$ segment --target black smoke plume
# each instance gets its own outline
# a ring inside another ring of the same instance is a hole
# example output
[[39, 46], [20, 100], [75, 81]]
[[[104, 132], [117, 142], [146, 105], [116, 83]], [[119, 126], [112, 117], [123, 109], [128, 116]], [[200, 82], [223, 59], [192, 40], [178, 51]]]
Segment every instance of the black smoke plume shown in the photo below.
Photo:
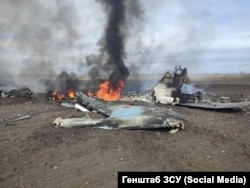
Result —
[[112, 85], [117, 83], [119, 79], [125, 80], [129, 75], [129, 71], [125, 65], [123, 61], [124, 55], [125, 55], [124, 46], [124, 33], [121, 31], [124, 29], [125, 25], [125, 8], [124, 1], [120, 0], [116, 1], [112, 0], [101, 0], [102, 4], [103, 2], [106, 10], [108, 14], [108, 19], [107, 26], [105, 32], [104, 38], [104, 42], [103, 46], [108, 55], [106, 66], [107, 69], [111, 69], [111, 73], [109, 77], [109, 81], [110, 81]]
[[108, 80], [114, 88], [120, 79], [125, 82], [129, 75], [129, 71], [124, 62], [126, 56], [125, 49], [125, 44], [128, 33], [126, 18], [128, 17], [126, 14], [129, 14], [129, 17], [132, 17], [136, 18], [141, 13], [141, 9], [139, 7], [139, 3], [136, 1], [112, 0], [95, 0], [103, 5], [107, 19], [106, 27], [103, 36], [99, 42], [100, 50], [100, 55], [91, 55], [86, 58], [87, 63], [90, 67], [89, 75], [91, 79], [89, 87], [95, 91], [98, 87], [99, 83], [104, 80]]

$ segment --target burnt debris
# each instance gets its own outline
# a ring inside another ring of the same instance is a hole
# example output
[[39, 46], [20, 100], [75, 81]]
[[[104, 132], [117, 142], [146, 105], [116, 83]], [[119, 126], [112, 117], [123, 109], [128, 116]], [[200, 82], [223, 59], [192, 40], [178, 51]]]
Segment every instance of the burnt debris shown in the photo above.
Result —
[[31, 89], [26, 86], [23, 86], [19, 88], [15, 87], [9, 87], [3, 86], [1, 87], [0, 88], [0, 93], [2, 98], [7, 97], [21, 97], [32, 98], [34, 93], [31, 90]]

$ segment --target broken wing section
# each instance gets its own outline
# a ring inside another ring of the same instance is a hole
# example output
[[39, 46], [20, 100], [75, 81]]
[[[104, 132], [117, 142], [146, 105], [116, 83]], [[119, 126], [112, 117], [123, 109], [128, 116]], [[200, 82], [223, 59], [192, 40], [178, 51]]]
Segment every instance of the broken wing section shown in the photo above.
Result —
[[179, 117], [179, 115], [174, 112], [170, 110], [141, 106], [119, 105], [114, 105], [110, 107], [112, 111], [109, 118], [98, 119], [84, 118], [69, 118], [63, 119], [59, 117], [54, 120], [53, 125], [60, 127], [77, 127], [75, 126], [82, 127], [89, 127], [107, 129], [155, 129], [164, 128], [168, 130], [172, 133], [176, 132], [184, 129], [184, 125], [183, 121]]

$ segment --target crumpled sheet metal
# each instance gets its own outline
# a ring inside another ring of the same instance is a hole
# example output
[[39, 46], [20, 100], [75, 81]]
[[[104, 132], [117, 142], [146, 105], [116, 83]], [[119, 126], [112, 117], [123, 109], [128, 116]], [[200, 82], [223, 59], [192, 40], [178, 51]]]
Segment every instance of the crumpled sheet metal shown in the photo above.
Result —
[[110, 118], [103, 119], [77, 118], [67, 118], [63, 119], [59, 117], [54, 120], [53, 123], [56, 127], [67, 127], [67, 128], [79, 126], [80, 127], [89, 127], [107, 129], [153, 129], [166, 128], [170, 130], [170, 132], [175, 132], [179, 130], [184, 130], [184, 125], [183, 121], [176, 116], [176, 114], [158, 112], [151, 109], [153, 111], [149, 111], [150, 108], [146, 108], [145, 106], [137, 106], [119, 105], [111, 107], [113, 108]]
[[56, 127], [64, 127], [68, 128], [75, 127], [89, 127], [107, 129], [152, 129], [167, 128], [173, 132], [184, 129], [184, 124], [181, 120], [173, 121], [159, 117], [145, 116], [141, 116], [139, 117], [115, 118], [99, 119], [93, 119], [71, 118], [67, 118], [63, 119], [59, 117], [54, 120], [53, 123]]

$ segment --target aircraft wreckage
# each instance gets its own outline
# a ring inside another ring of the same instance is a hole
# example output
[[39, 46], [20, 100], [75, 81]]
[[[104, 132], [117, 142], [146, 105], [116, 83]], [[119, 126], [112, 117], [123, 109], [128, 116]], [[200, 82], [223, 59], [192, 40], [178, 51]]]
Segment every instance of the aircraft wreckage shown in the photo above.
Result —
[[59, 117], [54, 120], [53, 123], [56, 127], [64, 127], [68, 128], [73, 127], [87, 127], [107, 129], [153, 129], [160, 128], [164, 129], [169, 130], [170, 133], [174, 133], [178, 131], [184, 129], [184, 124], [179, 115], [170, 109], [157, 107], [154, 105], [140, 102], [140, 104], [123, 104], [118, 101], [108, 102], [104, 102], [88, 96], [81, 92], [76, 93], [78, 100], [79, 106], [74, 106], [84, 112], [93, 111], [102, 114], [105, 118], [97, 119], [93, 119], [88, 116], [85, 118], [67, 118], [63, 119]]
[[129, 101], [134, 100], [144, 101], [152, 103], [157, 103], [175, 105], [191, 107], [202, 108], [212, 110], [212, 109], [216, 110], [223, 109], [241, 109], [246, 106], [250, 105], [250, 101], [244, 100], [232, 101], [230, 97], [226, 96], [220, 96], [213, 93], [204, 91], [204, 89], [196, 87], [190, 80], [188, 73], [186, 68], [182, 68], [181, 66], [177, 66], [172, 74], [168, 72], [163, 76], [153, 88], [152, 90], [144, 92], [145, 93], [139, 94], [131, 95], [131, 97], [124, 96], [119, 100], [125, 100]]
[[[184, 129], [184, 124], [179, 115], [170, 108], [159, 107], [157, 103], [169, 105], [183, 106], [217, 110], [220, 109], [241, 109], [246, 106], [250, 105], [250, 101], [245, 99], [240, 101], [234, 102], [228, 96], [219, 96], [213, 93], [207, 92], [200, 88], [197, 88], [190, 80], [188, 76], [187, 69], [180, 66], [176, 66], [172, 74], [168, 72], [158, 81], [152, 89], [139, 93], [122, 94], [118, 101], [107, 101], [101, 100], [94, 96], [88, 96], [81, 92], [75, 92], [75, 98], [69, 103], [60, 101], [62, 106], [73, 107], [87, 114], [84, 118], [64, 118], [58, 117], [51, 123], [57, 127], [64, 127], [68, 128], [73, 127], [87, 127], [107, 129], [168, 129], [171, 134]], [[29, 97], [33, 97], [33, 92], [27, 87], [22, 87], [17, 89], [2, 87], [0, 89], [1, 97], [9, 97], [14, 96], [18, 97], [22, 96]], [[103, 118], [95, 119], [89, 117], [88, 112], [95, 112], [103, 115]]]
[[85, 111], [96, 111], [106, 117], [102, 119], [95, 119], [87, 118], [83, 120], [78, 118], [64, 119], [60, 118], [56, 118], [53, 124], [59, 127], [70, 127], [77, 126], [110, 129], [145, 129], [166, 128], [173, 132], [184, 129], [184, 124], [179, 115], [168, 108], [157, 107], [156, 103], [193, 107], [210, 109], [241, 109], [245, 106], [250, 105], [250, 101], [232, 102], [230, 97], [223, 96], [219, 96], [213, 93], [207, 92], [202, 89], [195, 87], [193, 83], [189, 79], [186, 68], [181, 68], [181, 66], [176, 66], [173, 75], [169, 71], [163, 76], [153, 88], [152, 90], [147, 91], [137, 94], [133, 93], [122, 95], [118, 101], [105, 102], [94, 97], [89, 97], [81, 92], [77, 93], [80, 103], [85, 109]]
[[170, 104], [170, 103], [179, 105], [184, 106], [201, 108], [210, 109], [241, 109], [246, 106], [250, 105], [250, 101], [242, 100], [239, 99], [237, 102], [233, 102], [230, 97], [226, 96], [220, 96], [213, 93], [204, 91], [202, 88], [197, 88], [190, 80], [188, 76], [187, 69], [185, 68], [181, 68], [181, 66], [177, 66], [172, 76], [168, 71], [154, 88], [154, 95], [157, 102]]

